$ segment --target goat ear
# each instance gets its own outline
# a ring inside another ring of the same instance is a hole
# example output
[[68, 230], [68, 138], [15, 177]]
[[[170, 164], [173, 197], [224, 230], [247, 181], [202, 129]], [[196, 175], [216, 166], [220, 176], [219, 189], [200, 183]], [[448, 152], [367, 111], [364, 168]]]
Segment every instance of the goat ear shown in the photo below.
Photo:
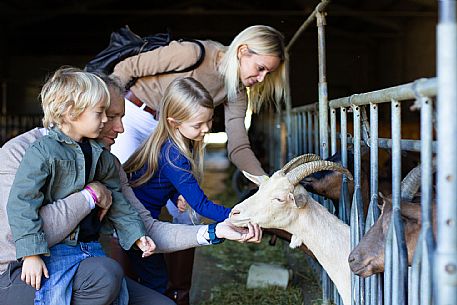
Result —
[[242, 171], [245, 177], [254, 183], [259, 186], [262, 183], [268, 180], [269, 178], [269, 177], [265, 175], [261, 176], [256, 176], [244, 171]]
[[[305, 207], [307, 202], [306, 197], [304, 194], [292, 195], [292, 193], [289, 193], [289, 199], [293, 202], [294, 202], [296, 207], [300, 209]], [[293, 198], [290, 198], [291, 197]]]
[[305, 207], [308, 202], [309, 198], [309, 194], [307, 193], [303, 187], [295, 187], [294, 190], [293, 195], [295, 202], [295, 206], [296, 204], [297, 208], [301, 208]]
[[377, 204], [380, 210], [382, 210], [386, 201], [386, 196], [385, 196], [380, 192], [378, 192], [378, 193], [380, 200], [377, 201]]

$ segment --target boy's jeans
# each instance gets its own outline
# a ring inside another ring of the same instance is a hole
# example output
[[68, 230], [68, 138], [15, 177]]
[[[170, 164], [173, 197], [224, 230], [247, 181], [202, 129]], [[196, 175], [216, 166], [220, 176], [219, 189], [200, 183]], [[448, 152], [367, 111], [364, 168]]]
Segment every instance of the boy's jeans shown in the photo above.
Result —
[[[89, 257], [106, 256], [102, 249], [101, 244], [97, 242], [90, 242], [88, 243], [80, 243], [75, 246], [71, 246], [64, 244], [58, 244], [50, 248], [50, 256], [41, 256], [49, 272], [49, 280], [43, 277], [44, 281], [40, 290], [36, 292], [34, 305], [70, 305], [72, 294], [72, 286], [73, 278], [78, 268], [81, 261]], [[120, 305], [128, 305], [128, 293], [125, 281], [124, 279], [117, 302]]]

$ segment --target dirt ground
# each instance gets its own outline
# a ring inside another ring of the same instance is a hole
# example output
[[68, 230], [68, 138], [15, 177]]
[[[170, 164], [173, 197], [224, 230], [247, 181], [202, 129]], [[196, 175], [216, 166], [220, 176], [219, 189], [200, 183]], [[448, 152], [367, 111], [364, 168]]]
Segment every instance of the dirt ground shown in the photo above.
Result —
[[[240, 244], [235, 242], [227, 241], [220, 245], [197, 248], [195, 259], [191, 296], [191, 305], [208, 305], [239, 304], [250, 305], [249, 298], [256, 299], [251, 304], [270, 304], [270, 302], [263, 301], [256, 296], [248, 296], [243, 294], [253, 294], [255, 291], [244, 288], [249, 268], [252, 263], [258, 262], [278, 264], [293, 270], [293, 276], [287, 290], [283, 292], [270, 289], [279, 299], [271, 304], [284, 305], [297, 305], [301, 304], [310, 305], [319, 304], [321, 298], [321, 289], [311, 269], [307, 263], [302, 252], [290, 249], [287, 244], [279, 240], [275, 246], [267, 245], [270, 237], [265, 235], [261, 244]], [[231, 187], [231, 175], [233, 169], [226, 160], [221, 159], [224, 154], [217, 152], [215, 157], [210, 153], [210, 162], [205, 162], [208, 166], [205, 171], [205, 179], [202, 186], [205, 192], [211, 200], [231, 207], [237, 202], [237, 198]], [[226, 287], [237, 290], [237, 301], [229, 301], [226, 296], [222, 302], [218, 297]], [[286, 294], [286, 298], [282, 301], [280, 294]]]

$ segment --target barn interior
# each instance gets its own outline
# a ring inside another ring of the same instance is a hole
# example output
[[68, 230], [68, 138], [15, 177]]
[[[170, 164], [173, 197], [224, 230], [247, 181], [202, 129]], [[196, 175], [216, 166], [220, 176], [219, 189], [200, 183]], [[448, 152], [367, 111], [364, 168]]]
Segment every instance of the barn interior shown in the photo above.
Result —
[[[48, 0], [27, 0], [21, 1], [5, 0], [0, 2], [2, 42], [0, 48], [1, 114], [40, 114], [40, 107], [37, 96], [46, 76], [62, 65], [84, 67], [85, 63], [108, 45], [110, 34], [125, 25], [140, 36], [169, 31], [176, 38], [212, 39], [228, 45], [235, 35], [247, 26], [261, 24], [273, 26], [284, 34], [287, 43], [318, 4], [318, 0], [258, 1], [210, 1], [194, 0], [169, 2], [137, 0], [133, 1], [87, 0], [70, 1]], [[327, 6], [326, 29], [327, 80], [329, 99], [391, 86], [412, 81], [418, 78], [435, 76], [437, 2], [429, 0], [380, 0], [376, 1], [342, 0], [332, 2]], [[298, 40], [290, 49], [290, 75], [293, 106], [315, 103], [318, 99], [317, 29], [312, 26], [301, 34]]]
[[[81, 68], [100, 51], [107, 47], [111, 33], [126, 25], [141, 37], [161, 32], [169, 32], [176, 38], [212, 39], [228, 45], [236, 34], [250, 25], [261, 24], [272, 26], [284, 34], [287, 44], [321, 0], [291, 0], [281, 1], [263, 0], [239, 1], [219, 0], [213, 1], [191, 0], [173, 2], [154, 0], [115, 1], [111, 0], [24, 0], [20, 1], [4, 0], [0, 2], [2, 42], [0, 46], [0, 71], [1, 123], [7, 122], [7, 117], [40, 116], [41, 112], [38, 94], [47, 76], [62, 65], [69, 65]], [[438, 20], [438, 1], [426, 0], [340, 0], [330, 2], [326, 8], [326, 76], [329, 100], [412, 82], [420, 78], [436, 77], [436, 27]], [[291, 100], [294, 107], [318, 102], [318, 49], [317, 30], [314, 22], [303, 32], [289, 50]], [[413, 122], [408, 137], [417, 139], [419, 135], [418, 112], [404, 111], [402, 119]], [[222, 114], [215, 116], [214, 131], [224, 131], [223, 109], [216, 109]], [[381, 112], [380, 136], [388, 137], [389, 121]], [[19, 128], [14, 128], [14, 133], [20, 133]], [[2, 133], [1, 144], [6, 140]]]

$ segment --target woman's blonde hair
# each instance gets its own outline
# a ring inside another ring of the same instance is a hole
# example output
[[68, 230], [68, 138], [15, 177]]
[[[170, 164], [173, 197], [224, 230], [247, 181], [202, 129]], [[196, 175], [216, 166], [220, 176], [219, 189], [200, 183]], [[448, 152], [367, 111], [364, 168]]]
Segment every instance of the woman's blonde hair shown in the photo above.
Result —
[[273, 99], [278, 107], [280, 101], [286, 97], [286, 92], [287, 88], [286, 83], [287, 76], [286, 65], [288, 58], [285, 48], [283, 35], [278, 31], [271, 27], [263, 25], [256, 25], [247, 28], [238, 34], [233, 40], [226, 52], [219, 67], [219, 72], [223, 75], [229, 102], [235, 101], [240, 88], [240, 74], [239, 67], [238, 50], [240, 46], [246, 45], [249, 51], [255, 54], [262, 55], [277, 56], [280, 60], [280, 64], [276, 70], [266, 75], [265, 80], [250, 87], [250, 93], [249, 102], [253, 112], [258, 112], [264, 102]]
[[43, 126], [47, 128], [54, 126], [60, 127], [64, 121], [65, 114], [69, 111], [71, 116], [77, 118], [87, 107], [93, 107], [101, 101], [107, 109], [110, 103], [110, 98], [107, 86], [101, 78], [91, 73], [83, 71], [77, 68], [69, 67], [61, 67], [49, 78], [42, 88], [40, 96], [42, 107], [44, 113]]
[[[197, 181], [201, 181], [203, 170], [203, 164], [204, 146], [203, 141], [191, 141], [190, 148], [188, 140], [182, 136], [178, 129], [169, 122], [166, 118], [173, 118], [178, 125], [194, 117], [199, 113], [200, 107], [214, 109], [214, 104], [211, 96], [201, 83], [190, 77], [174, 79], [167, 88], [162, 99], [159, 114], [159, 121], [157, 127], [148, 138], [124, 164], [124, 169], [127, 173], [131, 173], [140, 170], [146, 163], [147, 167], [143, 175], [131, 183], [133, 187], [139, 186], [147, 182], [154, 174], [158, 169], [158, 162], [162, 147], [167, 140], [171, 139], [173, 143], [179, 150], [189, 161], [191, 165], [191, 173], [196, 177]], [[167, 161], [173, 164], [173, 160], [170, 160], [169, 154], [165, 154]]]

